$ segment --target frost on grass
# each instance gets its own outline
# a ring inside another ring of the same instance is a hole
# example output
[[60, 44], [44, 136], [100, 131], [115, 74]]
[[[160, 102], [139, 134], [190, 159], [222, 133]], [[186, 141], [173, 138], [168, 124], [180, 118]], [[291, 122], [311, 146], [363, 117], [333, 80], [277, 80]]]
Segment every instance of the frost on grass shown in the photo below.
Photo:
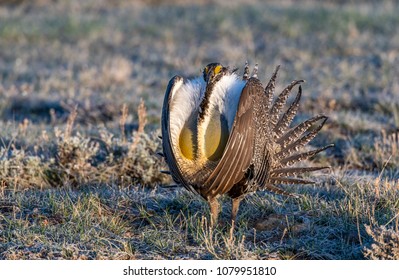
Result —
[[29, 152], [22, 149], [18, 149], [14, 146], [0, 149], [0, 171], [1, 183], [6, 186], [21, 189], [34, 187], [71, 186], [78, 186], [88, 184], [138, 184], [147, 185], [165, 183], [169, 178], [161, 173], [163, 163], [161, 159], [156, 156], [156, 152], [160, 150], [161, 143], [157, 136], [156, 132], [148, 133], [144, 131], [146, 120], [146, 110], [143, 102], [138, 109], [139, 119], [139, 125], [138, 130], [133, 132], [130, 137], [125, 137], [125, 132], [122, 132], [123, 140], [105, 129], [102, 129], [99, 137], [86, 136], [74, 131], [74, 122], [77, 116], [77, 110], [72, 111], [68, 119], [65, 129], [55, 128], [52, 143], [47, 143], [49, 151], [47, 151], [48, 156], [29, 155]]
[[375, 228], [370, 227], [372, 226], [366, 226], [366, 232], [374, 239], [370, 247], [365, 249], [365, 257], [370, 259], [377, 260], [399, 260], [399, 232], [396, 228], [396, 230], [382, 226]]
[[16, 188], [16, 186], [22, 186], [41, 187], [47, 183], [44, 181], [45, 173], [44, 175], [45, 170], [49, 167], [49, 163], [42, 161], [40, 157], [36, 156], [30, 156], [26, 154], [24, 150], [17, 149], [14, 147], [9, 149], [3, 148], [0, 149], [0, 186], [12, 186]]
[[374, 158], [378, 165], [379, 164], [380, 168], [387, 168], [396, 169], [399, 164], [399, 132], [387, 133], [384, 129], [381, 133], [380, 141], [376, 141], [374, 145]]

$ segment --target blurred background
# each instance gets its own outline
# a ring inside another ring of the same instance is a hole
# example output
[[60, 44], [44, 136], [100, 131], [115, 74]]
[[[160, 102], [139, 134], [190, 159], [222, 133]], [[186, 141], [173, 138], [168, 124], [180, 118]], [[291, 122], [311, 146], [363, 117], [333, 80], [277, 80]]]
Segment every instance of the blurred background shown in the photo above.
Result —
[[[266, 84], [276, 66], [280, 64], [277, 92], [294, 79], [305, 79], [300, 112], [294, 123], [322, 112], [330, 117], [326, 125], [311, 144], [318, 147], [331, 143], [337, 146], [315, 159], [316, 163], [332, 165], [331, 174], [317, 177], [321, 183], [318, 189], [296, 188], [310, 195], [305, 200], [285, 206], [271, 196], [252, 202], [267, 209], [266, 213], [278, 213], [278, 222], [291, 209], [315, 209], [322, 217], [310, 217], [299, 214], [295, 221], [316, 221], [288, 243], [288, 258], [361, 258], [378, 253], [363, 254], [363, 241], [371, 242], [379, 236], [379, 230], [367, 234], [363, 224], [377, 227], [396, 222], [396, 237], [398, 239], [399, 115], [399, 5], [397, 1], [238, 0], [224, 1], [202, 0], [197, 1], [49, 0], [0, 0], [0, 209], [13, 209], [10, 205], [25, 205], [9, 216], [24, 219], [38, 208], [50, 224], [54, 222], [53, 235], [65, 230], [65, 236], [73, 236], [71, 245], [79, 256], [86, 254], [73, 246], [81, 239], [80, 233], [70, 233], [69, 212], [59, 219], [56, 204], [66, 209], [78, 207], [82, 188], [87, 185], [95, 193], [81, 206], [88, 219], [97, 215], [90, 201], [107, 204], [99, 218], [100, 234], [116, 240], [115, 235], [134, 247], [145, 256], [155, 257], [174, 248], [157, 245], [162, 238], [169, 244], [170, 236], [154, 231], [143, 222], [136, 224], [137, 209], [148, 209], [131, 201], [141, 201], [142, 194], [130, 193], [129, 199], [123, 193], [111, 194], [112, 187], [143, 185], [153, 187], [171, 182], [159, 172], [165, 165], [153, 155], [160, 150], [158, 135], [163, 96], [170, 78], [177, 74], [187, 77], [200, 75], [204, 66], [215, 61], [241, 69], [246, 61], [259, 64], [259, 79]], [[196, 200], [186, 209], [188, 197], [161, 193], [156, 202], [149, 200], [148, 215], [155, 218], [161, 227], [167, 227], [164, 217], [199, 219], [196, 215], [179, 216], [179, 209], [201, 213], [207, 208]], [[20, 257], [26, 244], [32, 244], [31, 231], [37, 232], [36, 224], [27, 227], [1, 222], [0, 227], [19, 230], [29, 234], [18, 236], [0, 234], [0, 249], [8, 250], [0, 258]], [[52, 196], [51, 192], [4, 196], [4, 190], [47, 189], [55, 186], [72, 187], [71, 200], [61, 200], [65, 195]], [[143, 237], [132, 239], [131, 225], [140, 232], [147, 231], [156, 236], [148, 248], [142, 250]], [[97, 249], [88, 249], [88, 258], [117, 257], [105, 244]], [[114, 221], [119, 205], [134, 219]], [[135, 257], [135, 253], [119, 245], [113, 248], [124, 256]], [[253, 250], [280, 250], [281, 243], [271, 247], [262, 243]], [[255, 220], [261, 215], [250, 207], [243, 212]], [[272, 238], [282, 240], [286, 232], [283, 226]], [[209, 255], [199, 242], [200, 257]], [[256, 237], [266, 241], [268, 233], [259, 233]], [[85, 232], [92, 228], [89, 222], [80, 232]], [[52, 252], [59, 244], [45, 246]], [[170, 207], [178, 212], [161, 212]], [[114, 235], [107, 234], [110, 227]]]
[[241, 68], [246, 61], [253, 65], [259, 62], [260, 78], [266, 82], [276, 65], [281, 64], [280, 83], [284, 84], [296, 78], [306, 79], [303, 112], [313, 113], [309, 109], [326, 113], [349, 130], [379, 130], [383, 128], [390, 130], [398, 126], [399, 29], [398, 5], [396, 1], [255, 1], [183, 1], [134, 1], [110, 0], [60, 1], [44, 0], [22, 1], [2, 0], [0, 8], [0, 92], [1, 96], [0, 117], [3, 124], [9, 120], [20, 121], [26, 118], [37, 123], [50, 122], [52, 108], [56, 118], [63, 118], [71, 104], [79, 104], [86, 109], [86, 123], [110, 122], [117, 117], [124, 102], [133, 110], [141, 97], [145, 100], [151, 120], [155, 125], [159, 119], [160, 104], [169, 79], [176, 73], [187, 77], [198, 75], [206, 64], [216, 61]]

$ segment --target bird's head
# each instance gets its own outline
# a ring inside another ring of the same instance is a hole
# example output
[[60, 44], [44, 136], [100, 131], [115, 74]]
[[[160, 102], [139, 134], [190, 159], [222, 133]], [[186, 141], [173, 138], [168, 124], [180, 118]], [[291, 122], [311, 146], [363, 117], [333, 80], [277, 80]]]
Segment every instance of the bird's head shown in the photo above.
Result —
[[218, 77], [222, 76], [228, 72], [228, 68], [226, 67], [225, 67], [219, 63], [210, 63], [204, 68], [203, 73], [204, 82], [209, 83], [213, 81]]

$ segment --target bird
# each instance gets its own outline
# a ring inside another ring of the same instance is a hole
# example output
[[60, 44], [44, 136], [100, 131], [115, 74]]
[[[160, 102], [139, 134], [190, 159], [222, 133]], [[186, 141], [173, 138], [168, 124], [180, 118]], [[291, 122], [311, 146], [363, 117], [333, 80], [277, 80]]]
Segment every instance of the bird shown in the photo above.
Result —
[[[330, 168], [330, 166], [318, 166], [304, 167], [297, 164], [335, 145], [332, 144], [312, 150], [304, 150], [305, 146], [315, 137], [329, 118], [323, 114], [317, 115], [291, 127], [294, 118], [297, 114], [302, 93], [302, 84], [305, 80], [294, 80], [275, 97], [276, 79], [280, 66], [276, 67], [267, 85], [263, 86], [258, 77], [258, 64], [254, 67], [251, 74], [249, 64], [245, 64], [242, 76], [237, 73], [238, 69], [233, 69], [216, 62], [205, 66], [202, 71], [202, 75], [189, 79], [176, 75], [169, 81], [164, 97], [161, 120], [162, 154], [170, 170], [163, 172], [170, 175], [177, 185], [182, 187], [206, 200], [210, 208], [210, 226], [213, 227], [217, 224], [220, 211], [220, 196], [227, 195], [232, 199], [231, 222], [235, 222], [240, 203], [247, 194], [261, 190], [265, 190], [276, 194], [299, 197], [280, 186], [290, 184], [311, 184], [315, 182], [296, 176], [305, 173]], [[299, 89], [292, 103], [288, 104], [288, 99], [295, 86]]]

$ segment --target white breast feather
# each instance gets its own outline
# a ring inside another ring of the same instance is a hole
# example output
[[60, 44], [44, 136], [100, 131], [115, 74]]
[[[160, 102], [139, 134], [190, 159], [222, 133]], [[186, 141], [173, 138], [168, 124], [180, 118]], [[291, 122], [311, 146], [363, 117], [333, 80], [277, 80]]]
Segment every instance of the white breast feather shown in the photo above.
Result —
[[240, 77], [233, 73], [229, 75], [223, 76], [221, 80], [215, 85], [214, 92], [211, 96], [210, 103], [213, 109], [217, 108], [221, 114], [225, 116], [227, 120], [229, 130], [230, 132], [235, 117], [238, 105], [242, 90], [245, 85], [245, 81], [242, 81]]
[[188, 80], [179, 88], [172, 95], [172, 99], [170, 107], [170, 131], [172, 140], [174, 143], [178, 143], [177, 141], [181, 130], [193, 111], [195, 111], [199, 106], [205, 90], [205, 82], [201, 76], [192, 80]]
[[[179, 135], [181, 130], [193, 111], [198, 110], [200, 104], [204, 96], [206, 84], [202, 76], [201, 76], [191, 80], [188, 80], [174, 92], [172, 92], [172, 99], [170, 107], [170, 128], [171, 138], [173, 143], [178, 143]], [[218, 110], [220, 114], [224, 115], [227, 121], [229, 130], [230, 132], [233, 124], [242, 90], [245, 85], [245, 81], [242, 81], [240, 77], [233, 73], [222, 77], [220, 81], [215, 86], [214, 91], [209, 100], [211, 108], [211, 110]], [[203, 124], [206, 128], [210, 119], [206, 118]]]

